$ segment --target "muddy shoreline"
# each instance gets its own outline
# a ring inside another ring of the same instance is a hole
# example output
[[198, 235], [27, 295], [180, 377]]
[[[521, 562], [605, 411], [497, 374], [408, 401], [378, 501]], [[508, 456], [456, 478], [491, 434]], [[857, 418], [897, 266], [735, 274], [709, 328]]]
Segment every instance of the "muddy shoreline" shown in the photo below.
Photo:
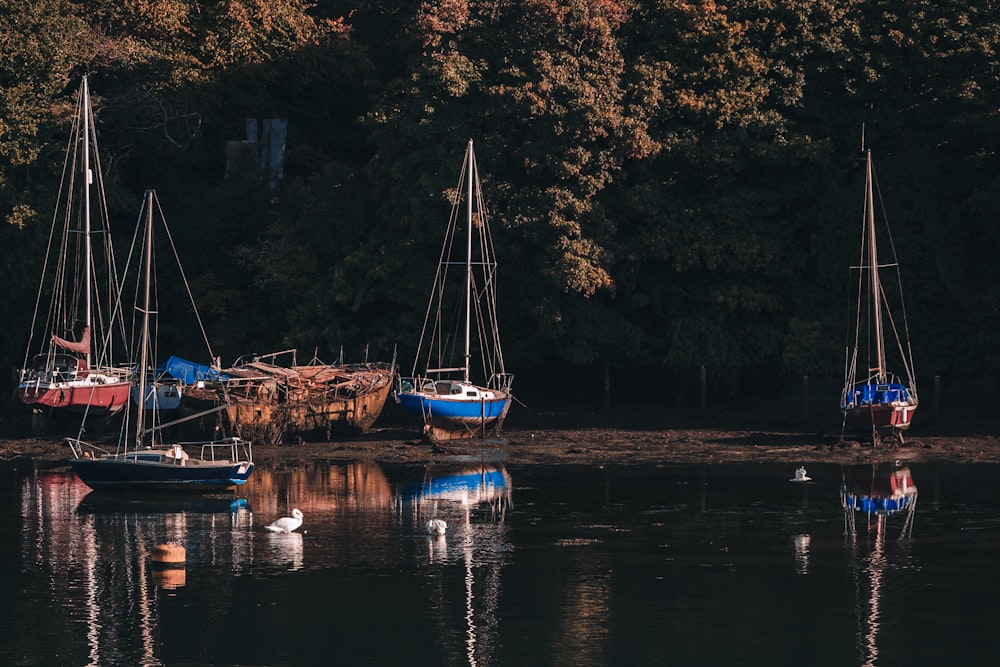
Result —
[[[817, 463], [857, 464], [899, 460], [914, 463], [1000, 463], [1000, 441], [997, 424], [968, 422], [928, 423], [912, 426], [901, 445], [874, 444], [849, 433], [842, 439], [839, 424], [796, 424], [783, 421], [752, 420], [740, 415], [707, 415], [696, 412], [654, 415], [614, 413], [561, 413], [537, 414], [509, 420], [500, 438], [435, 446], [422, 440], [413, 424], [392, 422], [373, 428], [367, 434], [326, 442], [254, 447], [254, 458], [261, 467], [285, 467], [312, 460], [343, 461], [366, 459], [387, 463], [425, 462], [486, 453], [513, 465], [543, 464], [616, 465], [662, 464]], [[60, 438], [0, 438], [0, 459], [31, 458], [47, 466], [56, 466], [66, 459], [69, 450]]]

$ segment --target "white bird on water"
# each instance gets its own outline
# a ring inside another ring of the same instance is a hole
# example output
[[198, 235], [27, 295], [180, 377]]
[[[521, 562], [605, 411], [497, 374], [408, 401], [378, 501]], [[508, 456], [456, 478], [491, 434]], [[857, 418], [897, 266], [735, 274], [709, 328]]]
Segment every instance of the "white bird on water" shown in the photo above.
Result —
[[799, 467], [795, 473], [795, 477], [789, 480], [795, 482], [806, 482], [811, 481], [812, 478], [807, 475], [807, 470], [803, 467]]
[[277, 533], [289, 533], [294, 531], [302, 525], [303, 521], [303, 514], [298, 508], [292, 509], [292, 516], [279, 518], [267, 526], [266, 530]]
[[434, 535], [445, 535], [447, 528], [447, 524], [444, 520], [438, 519], [431, 519], [426, 523], [427, 533]]

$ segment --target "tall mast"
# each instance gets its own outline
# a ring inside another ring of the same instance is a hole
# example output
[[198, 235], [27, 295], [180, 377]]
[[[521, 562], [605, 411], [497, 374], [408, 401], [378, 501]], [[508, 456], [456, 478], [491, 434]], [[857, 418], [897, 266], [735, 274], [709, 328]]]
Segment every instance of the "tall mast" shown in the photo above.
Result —
[[468, 163], [469, 167], [467, 193], [467, 251], [466, 274], [466, 298], [465, 347], [464, 382], [470, 382], [470, 366], [471, 362], [470, 349], [471, 306], [472, 278], [472, 221], [473, 199], [473, 183], [476, 173], [476, 169], [473, 148], [473, 142], [470, 138], [468, 145]]
[[871, 153], [869, 149], [866, 153], [867, 157], [866, 186], [866, 209], [868, 232], [869, 258], [869, 276], [871, 295], [873, 302], [873, 323], [876, 337], [877, 355], [877, 382], [885, 382], [885, 348], [884, 344], [881, 305], [881, 288], [879, 278], [878, 254], [876, 244], [872, 166]]
[[[92, 250], [90, 208], [90, 188], [93, 181], [93, 175], [90, 162], [90, 132], [91, 116], [88, 81], [85, 74], [82, 80], [82, 94], [81, 98], [82, 108], [81, 118], [83, 123], [83, 144], [84, 212], [84, 282], [85, 304], [84, 325], [89, 329], [92, 325], [92, 307], [91, 276]], [[91, 364], [91, 347], [87, 348], [85, 359], [89, 368]]]
[[153, 200], [153, 190], [147, 190], [145, 199], [146, 215], [146, 230], [144, 266], [144, 283], [143, 322], [140, 346], [139, 379], [139, 398], [137, 412], [137, 434], [136, 447], [141, 445], [142, 434], [144, 427], [144, 410], [147, 389], [146, 380], [146, 372], [148, 361], [150, 305], [150, 284], [152, 256]]

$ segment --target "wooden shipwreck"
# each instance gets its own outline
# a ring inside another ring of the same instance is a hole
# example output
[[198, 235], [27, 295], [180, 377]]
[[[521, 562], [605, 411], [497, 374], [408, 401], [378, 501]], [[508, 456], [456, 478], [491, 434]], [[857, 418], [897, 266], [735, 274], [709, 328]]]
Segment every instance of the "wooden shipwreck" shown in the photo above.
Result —
[[[325, 364], [315, 358], [306, 365], [297, 365], [295, 349], [264, 355], [256, 355], [222, 371], [222, 380], [210, 382], [188, 392], [188, 398], [212, 401], [221, 407], [220, 416], [224, 430], [259, 442], [272, 444], [311, 440], [329, 441], [335, 435], [363, 433], [369, 429], [379, 416], [393, 385], [396, 363], [370, 362]], [[278, 357], [291, 357], [290, 364], [279, 364]]]

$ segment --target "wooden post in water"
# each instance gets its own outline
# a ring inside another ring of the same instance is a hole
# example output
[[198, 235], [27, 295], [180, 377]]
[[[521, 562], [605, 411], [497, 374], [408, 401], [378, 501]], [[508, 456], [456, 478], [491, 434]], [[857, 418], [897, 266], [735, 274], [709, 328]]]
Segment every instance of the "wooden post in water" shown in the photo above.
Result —
[[703, 364], [700, 368], [700, 407], [703, 412], [707, 409], [707, 390], [706, 369]]

